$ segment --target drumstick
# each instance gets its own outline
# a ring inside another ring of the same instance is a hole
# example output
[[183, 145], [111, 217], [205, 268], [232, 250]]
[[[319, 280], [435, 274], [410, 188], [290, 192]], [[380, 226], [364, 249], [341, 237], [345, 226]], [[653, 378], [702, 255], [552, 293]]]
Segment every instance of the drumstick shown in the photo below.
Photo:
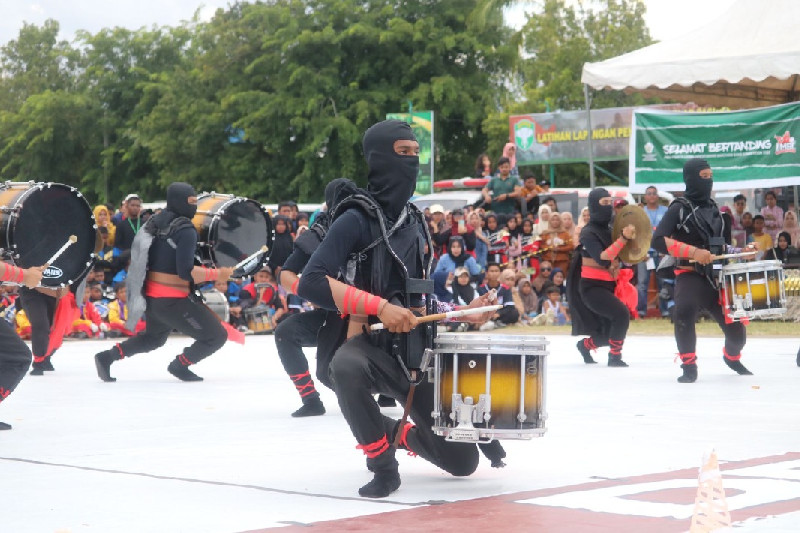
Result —
[[[759, 252], [754, 250], [754, 251], [743, 252], [739, 253], [726, 254], [716, 255], [712, 255], [711, 258], [712, 260], [727, 259], [735, 258], [744, 257], [757, 254]], [[698, 262], [691, 258], [688, 262], [693, 263]]]
[[[441, 313], [423, 316], [418, 318], [418, 323], [436, 321], [451, 318], [456, 318], [468, 315], [476, 314], [480, 314], [500, 309], [503, 305], [492, 305], [474, 308], [467, 308]], [[370, 326], [371, 330], [376, 331], [384, 329], [384, 323], [377, 323]]]
[[265, 244], [260, 249], [249, 256], [234, 266], [234, 271], [240, 269], [249, 262], [254, 259], [260, 254], [265, 252], [269, 249]]
[[64, 244], [44, 265], [48, 266], [52, 265], [64, 252], [69, 246], [77, 241], [77, 235], [71, 235], [68, 239]]

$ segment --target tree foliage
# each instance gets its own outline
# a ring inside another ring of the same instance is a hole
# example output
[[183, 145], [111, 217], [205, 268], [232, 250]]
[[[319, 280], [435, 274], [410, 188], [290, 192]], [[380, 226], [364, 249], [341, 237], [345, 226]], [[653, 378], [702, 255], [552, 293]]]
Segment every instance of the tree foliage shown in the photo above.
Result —
[[[196, 18], [180, 26], [132, 30], [112, 27], [93, 34], [80, 31], [74, 44], [57, 40], [58, 22], [49, 20], [42, 26], [24, 25], [17, 39], [0, 48], [0, 167], [3, 179], [51, 180], [76, 185], [91, 199], [116, 201], [130, 191], [152, 199], [161, 198], [166, 184], [178, 180], [191, 182], [199, 189], [246, 195], [265, 202], [285, 199], [320, 200], [326, 182], [344, 175], [364, 185], [366, 173], [360, 142], [365, 129], [389, 113], [431, 109], [435, 112], [436, 172], [438, 177], [460, 177], [470, 172], [476, 155], [488, 147], [496, 154], [508, 136], [508, 113], [541, 111], [545, 102], [564, 109], [582, 107], [579, 77], [583, 62], [601, 59], [649, 43], [639, 3], [620, 0], [603, 0], [604, 10], [592, 12], [566, 6], [562, 0], [547, 0], [519, 34], [503, 24], [501, 2], [480, 0], [274, 0], [268, 2], [234, 3], [203, 24]], [[621, 105], [627, 96], [603, 95], [596, 100]]]

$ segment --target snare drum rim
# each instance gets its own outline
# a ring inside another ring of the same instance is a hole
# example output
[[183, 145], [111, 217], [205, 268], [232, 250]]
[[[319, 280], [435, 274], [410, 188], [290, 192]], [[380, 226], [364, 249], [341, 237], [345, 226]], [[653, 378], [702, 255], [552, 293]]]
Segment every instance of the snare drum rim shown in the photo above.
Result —
[[[6, 249], [5, 253], [17, 264], [19, 257], [17, 250], [17, 245], [14, 241], [16, 226], [20, 219], [19, 212], [24, 205], [24, 201], [30, 196], [46, 188], [56, 188], [65, 189], [83, 202], [92, 224], [93, 230], [97, 230], [96, 218], [90, 205], [79, 189], [70, 185], [53, 182], [38, 182], [34, 181], [22, 182], [15, 182], [5, 181], [0, 188], [2, 192], [20, 189], [19, 193], [12, 197], [13, 205], [8, 215], [5, 231], [6, 235], [6, 244], [14, 243], [11, 250]], [[92, 250], [83, 268], [71, 281], [74, 283], [85, 278], [92, 266], [96, 253]], [[50, 288], [64, 287], [69, 284], [63, 282], [51, 285], [46, 285], [41, 282], [36, 286]], [[48, 279], [43, 277], [42, 281]]]
[[783, 265], [780, 261], [774, 260], [761, 260], [757, 261], [750, 261], [738, 263], [730, 263], [722, 266], [722, 275], [733, 274], [737, 274], [751, 272], [760, 272], [778, 270], [783, 270]]

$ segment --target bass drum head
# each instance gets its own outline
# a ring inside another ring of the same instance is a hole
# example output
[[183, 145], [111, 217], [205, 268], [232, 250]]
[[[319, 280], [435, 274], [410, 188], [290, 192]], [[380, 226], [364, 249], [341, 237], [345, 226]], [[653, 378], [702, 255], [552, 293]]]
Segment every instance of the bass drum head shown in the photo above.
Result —
[[[211, 233], [214, 261], [215, 267], [233, 267], [243, 260], [257, 251], [264, 245], [271, 249], [273, 237], [272, 232], [272, 224], [269, 216], [257, 202], [243, 198], [235, 198], [223, 206], [215, 217]], [[269, 252], [263, 254], [260, 261], [256, 261], [246, 265], [242, 272], [244, 276], [249, 276], [258, 271], [268, 258]]]
[[93, 213], [89, 205], [78, 191], [61, 184], [38, 184], [33, 186], [33, 190], [26, 194], [13, 223], [12, 233], [9, 240], [13, 243], [16, 264], [23, 268], [42, 265], [52, 257], [68, 240], [71, 235], [75, 235], [78, 240], [67, 248], [45, 272], [40, 285], [47, 287], [58, 287], [67, 285], [80, 279], [89, 270], [94, 253], [96, 238]]

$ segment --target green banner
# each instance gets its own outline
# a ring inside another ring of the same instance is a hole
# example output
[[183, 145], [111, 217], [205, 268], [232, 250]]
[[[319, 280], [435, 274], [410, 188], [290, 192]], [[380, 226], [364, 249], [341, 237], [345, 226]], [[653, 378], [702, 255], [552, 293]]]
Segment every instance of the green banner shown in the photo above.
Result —
[[401, 120], [409, 123], [420, 145], [420, 167], [415, 194], [419, 195], [431, 193], [434, 176], [434, 133], [433, 129], [434, 119], [434, 111], [415, 111], [411, 113], [390, 113], [386, 115], [387, 119]]
[[705, 158], [713, 168], [714, 190], [766, 187], [800, 184], [800, 159], [795, 140], [800, 134], [800, 102], [770, 107], [739, 111], [712, 113], [679, 113], [663, 111], [636, 110], [633, 117], [631, 143], [630, 174], [630, 191], [641, 192], [649, 185], [655, 185], [661, 189], [672, 191], [684, 191], [682, 168], [686, 160], [693, 158]]

